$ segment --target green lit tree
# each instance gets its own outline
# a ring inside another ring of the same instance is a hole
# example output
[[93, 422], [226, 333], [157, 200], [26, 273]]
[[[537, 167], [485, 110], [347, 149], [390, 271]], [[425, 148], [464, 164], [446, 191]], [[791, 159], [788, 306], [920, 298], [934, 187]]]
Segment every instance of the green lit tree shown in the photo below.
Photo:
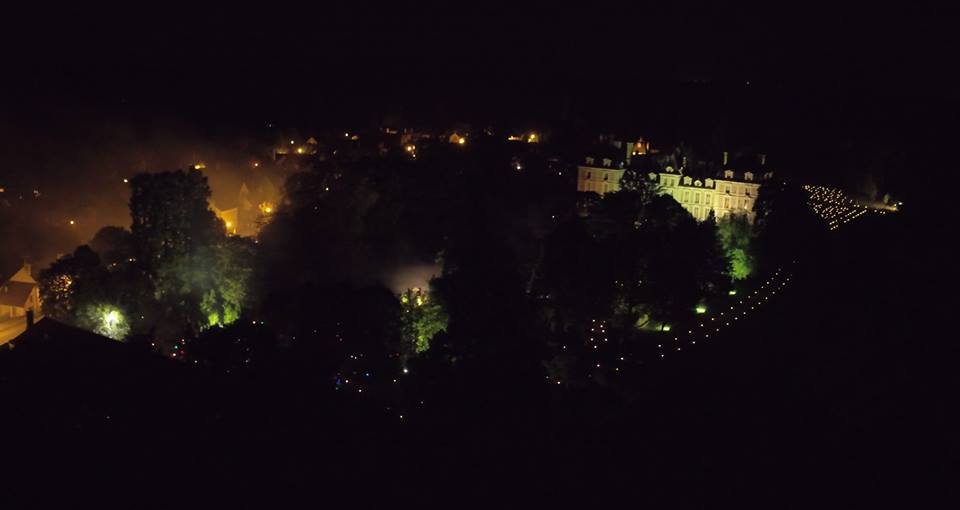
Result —
[[400, 299], [402, 312], [401, 319], [403, 326], [405, 348], [412, 348], [414, 353], [419, 354], [428, 350], [431, 342], [435, 335], [446, 330], [449, 322], [449, 317], [443, 305], [438, 299], [419, 289], [408, 289], [405, 293], [401, 294]]
[[78, 325], [96, 333], [118, 341], [123, 341], [130, 332], [131, 327], [126, 314], [118, 307], [114, 305], [103, 303], [87, 304], [81, 308], [78, 315]]
[[723, 251], [729, 265], [729, 276], [735, 280], [742, 280], [748, 278], [754, 271], [754, 259], [752, 243], [752, 232], [750, 223], [745, 215], [731, 214], [721, 219], [717, 224], [717, 234], [722, 245]]
[[253, 252], [250, 241], [238, 238], [228, 238], [218, 243], [198, 247], [190, 252], [178, 256], [160, 266], [157, 275], [157, 298], [171, 306], [178, 316], [195, 331], [209, 327], [227, 325], [236, 321], [240, 316], [248, 297], [248, 282], [252, 270]]

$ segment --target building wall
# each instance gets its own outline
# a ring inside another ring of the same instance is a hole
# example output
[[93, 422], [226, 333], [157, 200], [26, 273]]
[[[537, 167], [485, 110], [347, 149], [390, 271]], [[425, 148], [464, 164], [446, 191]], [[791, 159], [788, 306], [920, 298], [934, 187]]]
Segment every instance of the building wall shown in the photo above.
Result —
[[577, 190], [584, 192], [594, 192], [602, 194], [609, 192], [618, 191], [620, 187], [619, 183], [624, 173], [623, 169], [610, 168], [587, 166], [579, 166], [578, 171]]
[[[662, 194], [670, 195], [699, 221], [706, 220], [712, 210], [718, 219], [732, 213], [745, 213], [752, 224], [755, 217], [754, 206], [761, 183], [751, 180], [719, 179], [696, 179], [674, 172], [649, 173], [650, 180], [658, 182]], [[601, 195], [619, 190], [624, 170], [589, 166], [578, 166], [577, 190], [581, 192], [594, 192]]]

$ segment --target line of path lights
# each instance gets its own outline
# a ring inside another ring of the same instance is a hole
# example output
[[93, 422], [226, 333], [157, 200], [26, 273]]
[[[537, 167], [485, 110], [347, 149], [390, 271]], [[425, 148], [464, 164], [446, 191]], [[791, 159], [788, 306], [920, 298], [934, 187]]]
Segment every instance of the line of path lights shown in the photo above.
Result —
[[[792, 264], [777, 270], [753, 290], [730, 291], [727, 305], [710, 308], [702, 304], [696, 308], [695, 322], [687, 325], [664, 325], [656, 334], [662, 337], [653, 354], [639, 355], [629, 351], [630, 346], [609, 338], [607, 321], [603, 319], [592, 319], [585, 340], [586, 351], [582, 361], [587, 370], [585, 379], [594, 379], [600, 376], [611, 378], [623, 375], [627, 371], [644, 363], [673, 356], [707, 342], [744, 320], [783, 290], [792, 280]], [[544, 380], [552, 386], [561, 386], [565, 381], [547, 375]], [[560, 350], [567, 351], [567, 346], [563, 345]]]
[[693, 346], [700, 342], [708, 341], [756, 311], [790, 283], [792, 278], [792, 273], [788, 267], [782, 267], [777, 270], [757, 288], [739, 298], [734, 290], [730, 294], [734, 300], [721, 311], [708, 314], [698, 315], [700, 322], [693, 324], [677, 333], [670, 338], [658, 344], [659, 357], [664, 358], [671, 354]]

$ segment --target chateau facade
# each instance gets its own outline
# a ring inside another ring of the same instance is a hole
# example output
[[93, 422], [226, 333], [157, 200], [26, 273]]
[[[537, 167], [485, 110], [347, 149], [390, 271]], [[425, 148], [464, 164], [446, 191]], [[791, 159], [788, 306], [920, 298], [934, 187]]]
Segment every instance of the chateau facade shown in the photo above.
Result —
[[[754, 172], [748, 171], [738, 172], [728, 169], [715, 177], [696, 177], [684, 174], [682, 166], [679, 170], [667, 165], [663, 171], [647, 173], [648, 178], [658, 184], [660, 194], [670, 195], [696, 219], [702, 221], [707, 219], [711, 210], [718, 219], [732, 213], [746, 214], [751, 224], [755, 219], [754, 207], [761, 183]], [[594, 192], [601, 195], [620, 190], [620, 181], [625, 171], [624, 163], [615, 163], [612, 158], [599, 158], [587, 157], [583, 165], [578, 166], [577, 190], [583, 192]], [[764, 181], [772, 177], [772, 172], [767, 172], [760, 176]]]

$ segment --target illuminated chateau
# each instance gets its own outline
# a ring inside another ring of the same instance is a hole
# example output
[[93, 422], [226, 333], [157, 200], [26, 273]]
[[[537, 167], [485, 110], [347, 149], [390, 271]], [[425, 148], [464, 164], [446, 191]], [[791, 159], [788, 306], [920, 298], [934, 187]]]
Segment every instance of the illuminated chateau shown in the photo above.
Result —
[[[774, 173], [765, 169], [765, 156], [761, 155], [756, 164], [761, 169], [756, 171], [747, 170], [737, 171], [727, 168], [729, 164], [728, 153], [723, 154], [723, 170], [689, 169], [685, 157], [676, 168], [670, 164], [643, 172], [651, 181], [656, 182], [660, 193], [670, 195], [699, 221], [707, 220], [711, 210], [719, 218], [732, 213], [745, 213], [752, 224], [755, 216], [754, 207], [761, 181], [770, 179]], [[634, 156], [645, 154], [634, 150], [639, 146], [649, 152], [649, 143], [645, 146], [638, 144], [626, 144], [624, 153], [608, 151], [600, 157], [588, 156], [578, 168], [577, 190], [583, 192], [593, 192], [601, 195], [620, 190], [620, 180], [631, 163], [640, 164]], [[612, 148], [621, 149], [615, 143]]]

